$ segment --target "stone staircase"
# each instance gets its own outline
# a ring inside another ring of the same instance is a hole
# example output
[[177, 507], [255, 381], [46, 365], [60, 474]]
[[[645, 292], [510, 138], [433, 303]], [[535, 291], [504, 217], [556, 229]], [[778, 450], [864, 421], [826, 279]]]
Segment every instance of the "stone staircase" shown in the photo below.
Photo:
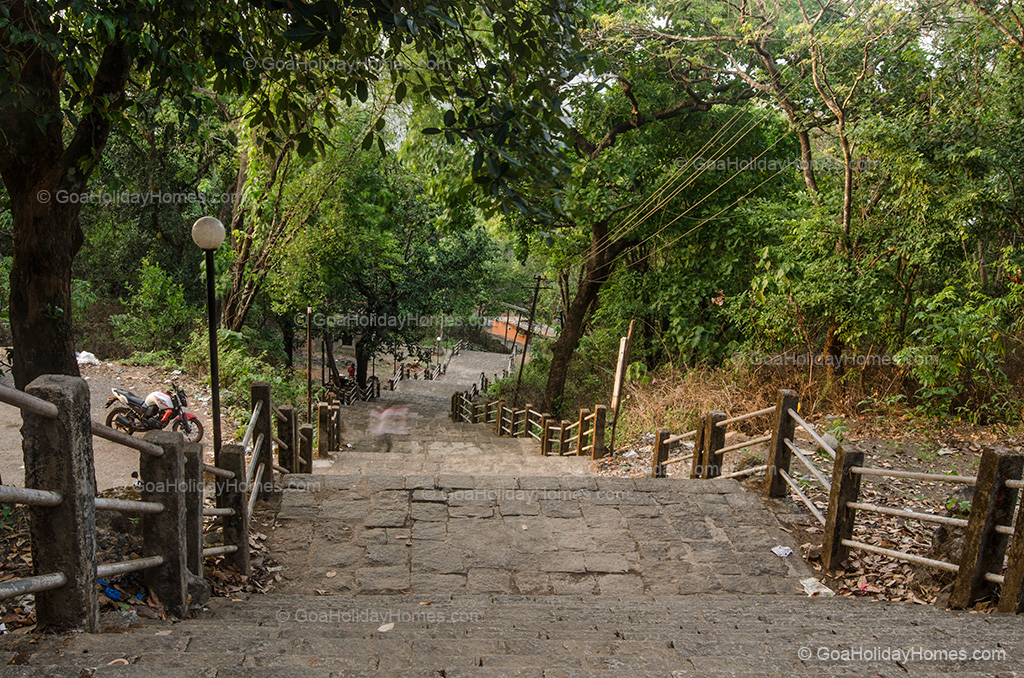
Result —
[[797, 546], [760, 500], [732, 480], [625, 479], [593, 477], [584, 459], [540, 457], [534, 445], [495, 437], [482, 426], [450, 423], [445, 416], [448, 394], [464, 384], [407, 381], [387, 401], [409, 405], [418, 415], [414, 432], [389, 455], [373, 450], [373, 437], [359, 438], [357, 420], [369, 410], [346, 409], [350, 447], [319, 462], [314, 475], [287, 476], [280, 505], [269, 509], [274, 520], [265, 540], [283, 570], [274, 594], [213, 599], [195, 618], [177, 623], [149, 621], [99, 634], [0, 637], [0, 677], [208, 677], [212, 678], [503, 677], [584, 678], [736, 676], [741, 677], [846, 676], [1024, 676], [1024, 636], [1020, 617], [948, 612], [937, 608], [804, 595], [798, 580], [811, 575], [798, 555], [776, 556], [772, 546]]

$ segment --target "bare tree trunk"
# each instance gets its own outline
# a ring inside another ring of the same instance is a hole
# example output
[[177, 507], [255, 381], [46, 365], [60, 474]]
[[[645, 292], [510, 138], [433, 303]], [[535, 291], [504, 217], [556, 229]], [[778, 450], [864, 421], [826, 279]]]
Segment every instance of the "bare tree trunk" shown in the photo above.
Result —
[[552, 359], [541, 407], [543, 411], [557, 412], [556, 404], [563, 394], [569, 365], [582, 334], [587, 313], [597, 298], [601, 288], [608, 279], [619, 255], [633, 243], [621, 241], [609, 241], [606, 221], [593, 224], [591, 246], [574, 298], [566, 308], [565, 321], [558, 338], [552, 346]]

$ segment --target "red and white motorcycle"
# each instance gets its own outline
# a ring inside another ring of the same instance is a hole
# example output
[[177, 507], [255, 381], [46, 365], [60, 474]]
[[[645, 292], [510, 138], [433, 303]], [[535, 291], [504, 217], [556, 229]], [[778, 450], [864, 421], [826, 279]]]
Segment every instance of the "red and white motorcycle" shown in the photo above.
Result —
[[174, 384], [169, 391], [153, 391], [144, 400], [125, 389], [112, 388], [113, 397], [108, 398], [106, 406], [109, 410], [105, 422], [107, 426], [124, 432], [130, 435], [139, 432], [165, 429], [168, 423], [172, 423], [172, 430], [181, 432], [187, 442], [199, 442], [203, 435], [203, 426], [197, 416], [185, 411], [187, 399], [182, 389]]

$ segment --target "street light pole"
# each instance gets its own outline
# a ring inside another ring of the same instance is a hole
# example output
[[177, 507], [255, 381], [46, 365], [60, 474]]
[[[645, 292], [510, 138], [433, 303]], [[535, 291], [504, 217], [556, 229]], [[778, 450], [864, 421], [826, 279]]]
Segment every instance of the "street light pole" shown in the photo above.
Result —
[[214, 255], [216, 249], [223, 243], [225, 232], [223, 224], [215, 218], [206, 216], [197, 220], [192, 228], [192, 238], [199, 247], [204, 250], [206, 271], [211, 384], [212, 396], [212, 417], [214, 460], [214, 465], [219, 467], [221, 446], [221, 430], [217, 330]]

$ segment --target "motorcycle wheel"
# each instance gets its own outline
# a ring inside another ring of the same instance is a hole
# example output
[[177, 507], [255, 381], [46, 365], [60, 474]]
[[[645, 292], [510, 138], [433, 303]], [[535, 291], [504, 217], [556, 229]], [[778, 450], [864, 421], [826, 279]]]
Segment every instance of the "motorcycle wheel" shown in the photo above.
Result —
[[201, 422], [197, 419], [187, 420], [183, 423], [181, 419], [176, 419], [171, 430], [181, 432], [186, 442], [195, 443], [201, 441], [204, 432]]
[[136, 418], [134, 412], [129, 408], [122, 406], [118, 406], [108, 411], [105, 421], [106, 426], [130, 435], [134, 433], [135, 429], [131, 427], [127, 427], [115, 421], [117, 415], [122, 415], [131, 422]]

